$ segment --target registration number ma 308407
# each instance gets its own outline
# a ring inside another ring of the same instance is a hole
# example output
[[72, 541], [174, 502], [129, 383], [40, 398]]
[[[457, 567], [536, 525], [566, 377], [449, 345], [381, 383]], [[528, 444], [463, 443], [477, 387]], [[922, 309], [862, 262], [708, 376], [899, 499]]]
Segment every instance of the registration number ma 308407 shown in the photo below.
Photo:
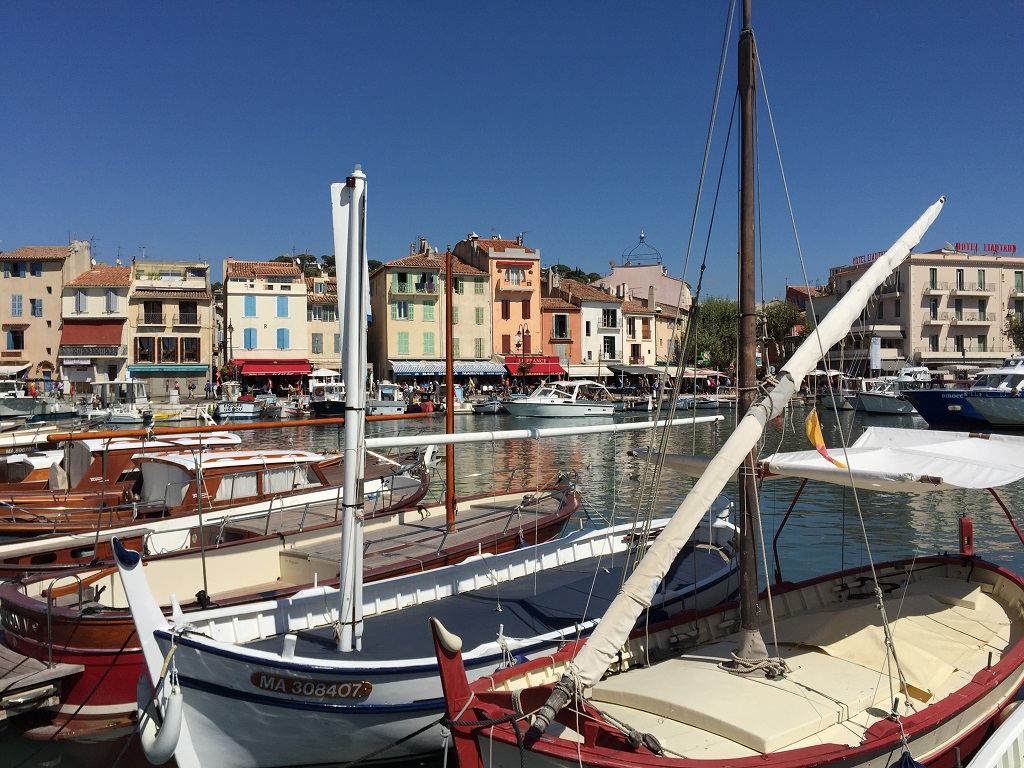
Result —
[[250, 680], [253, 685], [262, 690], [288, 695], [321, 699], [359, 699], [367, 697], [372, 690], [372, 685], [367, 681], [335, 681], [313, 680], [256, 672], [251, 675]]

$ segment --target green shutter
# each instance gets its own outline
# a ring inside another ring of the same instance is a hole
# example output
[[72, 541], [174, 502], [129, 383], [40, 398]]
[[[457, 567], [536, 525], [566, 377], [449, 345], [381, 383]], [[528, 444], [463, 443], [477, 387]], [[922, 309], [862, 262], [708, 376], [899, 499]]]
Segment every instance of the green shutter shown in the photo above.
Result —
[[435, 354], [435, 336], [433, 332], [424, 332], [423, 337], [423, 355], [431, 355]]
[[392, 300], [391, 305], [391, 320], [398, 320], [397, 302]]
[[415, 302], [410, 300], [408, 303], [408, 317], [407, 319], [411, 321], [414, 320], [414, 310]]
[[477, 307], [475, 311], [475, 321], [478, 326], [484, 324], [484, 307]]
[[398, 354], [403, 355], [409, 354], [409, 333], [405, 331], [397, 333]]
[[452, 325], [458, 324], [458, 307], [452, 307]]

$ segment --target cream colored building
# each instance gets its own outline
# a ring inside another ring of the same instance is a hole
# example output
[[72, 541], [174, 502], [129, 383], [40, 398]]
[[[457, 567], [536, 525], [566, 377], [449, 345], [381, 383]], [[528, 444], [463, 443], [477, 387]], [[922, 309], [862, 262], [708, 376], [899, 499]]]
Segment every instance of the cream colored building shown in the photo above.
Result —
[[[445, 276], [447, 254], [440, 254], [422, 238], [411, 246], [409, 256], [386, 263], [370, 276], [370, 289], [373, 318], [369, 333], [369, 359], [380, 377], [403, 383], [445, 376], [446, 339]], [[452, 255], [453, 287], [452, 303], [453, 369], [457, 377], [498, 375], [505, 370], [491, 362], [491, 313], [487, 273]]]
[[76, 392], [88, 392], [86, 382], [122, 379], [127, 375], [131, 332], [127, 326], [129, 312], [128, 298], [132, 280], [131, 267], [95, 264], [66, 283], [63, 289], [61, 310], [62, 326], [59, 353], [62, 373], [65, 379], [75, 384]]
[[320, 369], [341, 370], [341, 338], [338, 311], [337, 280], [322, 273], [320, 275], [305, 278], [307, 307], [307, 328], [310, 365], [315, 370]]
[[[1015, 256], [985, 255], [946, 249], [938, 251], [912, 254], [885, 282], [842, 344], [829, 351], [828, 366], [860, 374], [868, 369], [870, 340], [873, 335], [880, 338], [882, 370], [892, 371], [905, 362], [932, 368], [963, 366], [993, 366], [1010, 354], [1018, 352], [1003, 334], [1008, 314], [1024, 315], [1024, 259]], [[871, 265], [872, 255], [857, 258], [858, 263], [832, 268], [826, 294], [814, 300], [814, 314], [819, 320]]]
[[45, 390], [51, 386], [50, 382], [61, 376], [59, 354], [62, 324], [60, 311], [62, 291], [66, 283], [90, 268], [90, 243], [76, 240], [65, 246], [28, 246], [0, 254], [0, 261], [3, 265], [3, 298], [0, 302], [0, 323], [4, 335], [0, 358], [0, 376], [18, 375], [42, 383]]

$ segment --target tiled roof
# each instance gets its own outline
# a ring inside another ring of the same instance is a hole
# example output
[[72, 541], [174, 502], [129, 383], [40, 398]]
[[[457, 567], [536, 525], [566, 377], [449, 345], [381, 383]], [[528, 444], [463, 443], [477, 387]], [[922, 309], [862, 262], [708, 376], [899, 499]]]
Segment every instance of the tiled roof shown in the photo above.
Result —
[[624, 301], [621, 308], [623, 312], [641, 314], [654, 314], [654, 310], [647, 307], [644, 303], [632, 300]]
[[615, 303], [622, 303], [621, 299], [605, 292], [574, 280], [567, 278], [563, 278], [558, 287], [559, 292], [564, 296], [569, 296], [578, 298], [582, 300], [601, 301]]
[[476, 246], [484, 251], [504, 252], [507, 249], [523, 250], [528, 255], [537, 253], [514, 240], [494, 239], [479, 238], [476, 242]]
[[[436, 269], [443, 273], [445, 267], [445, 254], [439, 254], [435, 256], [429, 256], [422, 254], [416, 254], [385, 263], [382, 268], [388, 269], [409, 268], [425, 268]], [[452, 270], [454, 274], [485, 276], [486, 272], [482, 271], [453, 256], [452, 261]]]
[[7, 261], [40, 261], [65, 260], [68, 256], [69, 246], [27, 246], [0, 254], [0, 259]]
[[127, 287], [131, 285], [132, 277], [132, 271], [130, 266], [111, 266], [103, 264], [98, 264], [69, 281], [66, 285], [70, 287], [83, 287], [87, 286], [100, 287]]
[[579, 307], [572, 304], [560, 297], [541, 297], [541, 310], [558, 310], [579, 311]]
[[239, 261], [229, 258], [225, 266], [225, 279], [233, 277], [262, 277], [275, 276], [300, 277], [302, 273], [292, 262], [259, 262]]
[[212, 293], [206, 291], [190, 290], [177, 290], [179, 291], [164, 289], [159, 290], [147, 289], [136, 289], [134, 293], [134, 298], [143, 299], [173, 299], [196, 300], [208, 300], [212, 298]]
[[307, 302], [311, 304], [326, 305], [338, 305], [338, 298], [337, 293], [317, 293], [309, 292], [307, 295]]
[[324, 284], [326, 288], [326, 293], [332, 294], [336, 294], [337, 290], [337, 279], [334, 277], [320, 278], [307, 276], [305, 279], [306, 291], [312, 294], [314, 292], [314, 288], [317, 282], [320, 282]]

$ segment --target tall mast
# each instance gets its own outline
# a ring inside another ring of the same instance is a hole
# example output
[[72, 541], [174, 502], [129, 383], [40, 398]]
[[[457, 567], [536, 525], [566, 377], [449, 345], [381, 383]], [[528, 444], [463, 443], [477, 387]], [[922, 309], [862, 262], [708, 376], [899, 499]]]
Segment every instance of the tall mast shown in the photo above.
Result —
[[[453, 325], [452, 321], [453, 303], [453, 263], [454, 257], [450, 247], [445, 255], [445, 316], [446, 392], [446, 434], [454, 434], [454, 415], [455, 403], [454, 386]], [[446, 471], [445, 494], [446, 525], [449, 530], [454, 530], [455, 526], [455, 448], [454, 444], [450, 443], [446, 445]]]
[[[754, 232], [754, 112], [756, 93], [755, 47], [751, 19], [751, 0], [743, 0], [743, 23], [739, 42], [738, 91], [741, 108], [741, 149], [739, 239], [739, 328], [737, 374], [739, 393], [739, 413], [744, 415], [756, 399], [756, 314]], [[741, 538], [740, 554], [741, 624], [741, 639], [737, 654], [740, 659], [764, 659], [767, 655], [760, 633], [757, 609], [758, 580], [755, 542], [759, 524], [755, 473], [756, 449], [752, 449], [740, 469], [739, 511]]]

